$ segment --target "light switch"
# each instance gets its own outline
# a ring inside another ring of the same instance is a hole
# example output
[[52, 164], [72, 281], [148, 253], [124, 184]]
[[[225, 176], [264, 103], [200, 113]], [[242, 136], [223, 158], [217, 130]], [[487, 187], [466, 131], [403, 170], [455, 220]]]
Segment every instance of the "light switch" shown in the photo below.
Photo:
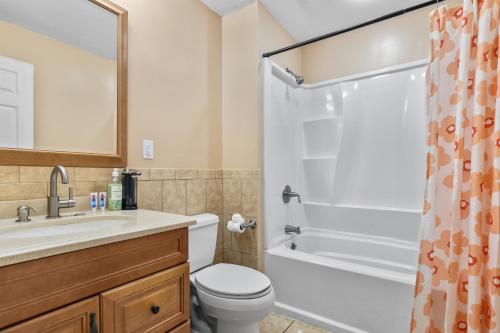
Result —
[[154, 157], [154, 141], [152, 140], [143, 139], [143, 159], [150, 160], [152, 160]]

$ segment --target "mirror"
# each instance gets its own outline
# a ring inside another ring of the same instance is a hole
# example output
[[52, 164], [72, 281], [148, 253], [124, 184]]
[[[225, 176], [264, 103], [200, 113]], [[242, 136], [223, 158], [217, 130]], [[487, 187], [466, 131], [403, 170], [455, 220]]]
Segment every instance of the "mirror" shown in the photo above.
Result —
[[92, 166], [111, 165], [121, 166], [125, 163], [126, 121], [126, 11], [106, 0], [1, 0], [0, 8], [0, 164], [28, 164], [15, 158], [21, 156], [26, 160], [26, 153], [32, 152], [47, 157], [44, 164], [63, 163], [65, 159], [73, 160], [72, 164], [82, 165], [89, 161], [85, 156], [92, 160]]

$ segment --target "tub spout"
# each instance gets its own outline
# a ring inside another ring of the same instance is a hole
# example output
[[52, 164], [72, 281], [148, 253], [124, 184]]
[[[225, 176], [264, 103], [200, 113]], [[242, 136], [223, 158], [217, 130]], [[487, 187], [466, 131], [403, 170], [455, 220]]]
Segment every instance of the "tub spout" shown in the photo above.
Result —
[[289, 225], [285, 225], [285, 233], [290, 233], [301, 234], [301, 231], [299, 226], [294, 227], [294, 226]]

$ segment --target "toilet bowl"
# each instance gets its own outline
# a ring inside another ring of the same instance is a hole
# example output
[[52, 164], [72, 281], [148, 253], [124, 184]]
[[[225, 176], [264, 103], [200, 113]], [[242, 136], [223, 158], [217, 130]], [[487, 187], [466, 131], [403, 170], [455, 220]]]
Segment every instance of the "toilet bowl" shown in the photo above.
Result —
[[[189, 234], [189, 252], [191, 267], [191, 315], [192, 333], [259, 333], [258, 322], [267, 316], [270, 312], [275, 300], [275, 294], [269, 278], [262, 273], [244, 266], [229, 264], [217, 264], [210, 267], [215, 251], [218, 221], [218, 217], [211, 214], [202, 214], [195, 217], [198, 223], [190, 227]], [[205, 243], [205, 249], [200, 242]]]

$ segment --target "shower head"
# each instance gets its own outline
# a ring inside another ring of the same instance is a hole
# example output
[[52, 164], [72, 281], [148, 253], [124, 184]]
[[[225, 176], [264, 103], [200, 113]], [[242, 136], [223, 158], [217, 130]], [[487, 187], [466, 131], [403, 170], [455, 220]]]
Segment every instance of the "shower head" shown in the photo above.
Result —
[[303, 84], [304, 83], [304, 79], [303, 76], [298, 75], [288, 68], [286, 68], [286, 72], [293, 76], [296, 82], [299, 86]]

